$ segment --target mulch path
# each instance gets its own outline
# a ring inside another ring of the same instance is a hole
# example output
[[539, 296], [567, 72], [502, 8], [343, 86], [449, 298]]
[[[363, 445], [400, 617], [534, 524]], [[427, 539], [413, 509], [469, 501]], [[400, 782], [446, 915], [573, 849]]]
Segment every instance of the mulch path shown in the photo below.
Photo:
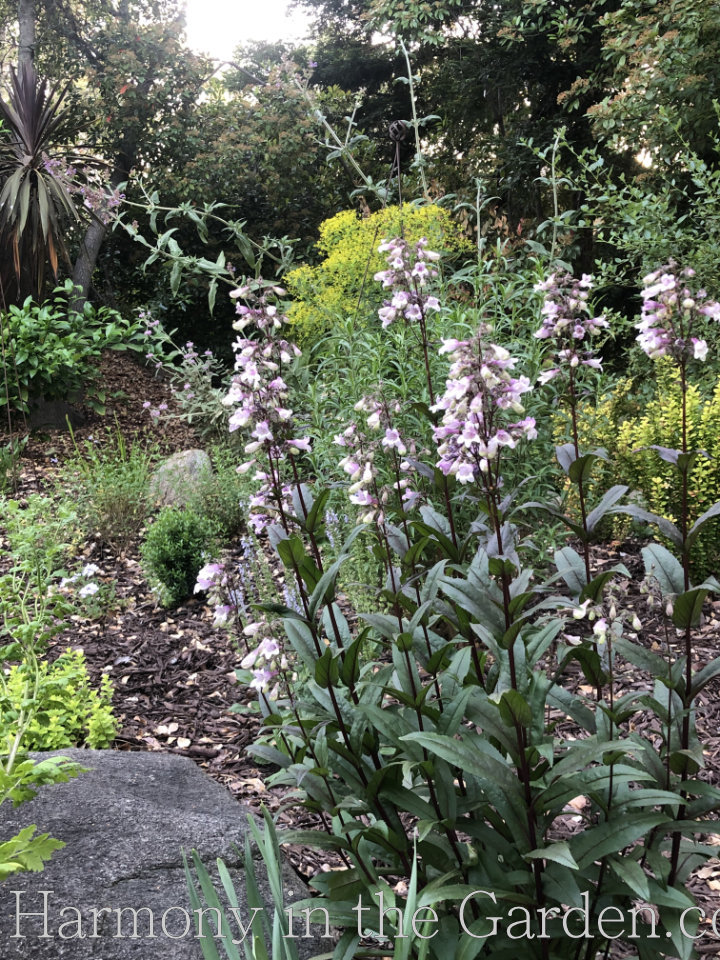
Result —
[[[100, 621], [74, 618], [54, 640], [49, 656], [57, 655], [69, 646], [83, 648], [92, 675], [108, 674], [114, 682], [114, 710], [122, 725], [114, 747], [123, 750], [160, 750], [189, 756], [244, 804], [257, 810], [263, 803], [278, 814], [284, 826], [313, 826], [312, 816], [283, 804], [284, 792], [266, 788], [262, 771], [244, 751], [256, 737], [259, 723], [253, 714], [231, 712], [234, 705], [252, 703], [252, 695], [236, 682], [234, 671], [241, 656], [228, 631], [213, 626], [212, 612], [198, 597], [169, 612], [158, 606], [143, 578], [136, 548], [116, 557], [92, 541], [84, 549], [83, 561], [96, 563], [102, 571], [98, 578], [115, 584], [116, 608]], [[117, 423], [126, 439], [133, 436], [166, 454], [200, 445], [191, 428], [178, 419], [156, 424], [143, 412], [142, 401], [171, 402], [167, 384], [125, 354], [113, 354], [103, 359], [102, 378], [110, 401], [104, 418], [85, 410], [86, 422], [74, 432], [78, 443]], [[33, 434], [23, 454], [18, 497], [42, 491], [72, 451], [72, 440], [67, 433]], [[714, 681], [698, 699], [697, 726], [705, 751], [705, 778], [720, 786], [720, 681]], [[709, 917], [720, 904], [720, 861], [713, 860], [693, 875], [690, 887]], [[694, 644], [698, 670], [717, 655], [720, 644], [720, 599], [708, 605], [707, 617]], [[644, 625], [640, 640], [657, 651], [665, 647], [659, 623], [645, 607], [645, 598], [632, 589], [625, 601], [638, 612]], [[612, 544], [597, 548], [597, 566], [623, 561], [633, 572], [640, 567], [638, 544]], [[290, 859], [305, 876], [329, 867], [323, 855], [292, 849]], [[618, 678], [619, 686], [628, 689], [644, 683], [633, 667], [626, 667]], [[720, 954], [719, 941], [706, 935], [696, 943], [701, 954]], [[651, 721], [640, 718], [635, 723], [635, 731], [656, 740], [659, 732], [648, 728]], [[574, 812], [569, 810], [565, 829], [572, 833]], [[578, 672], [573, 680], [579, 687], [586, 683]], [[717, 833], [708, 842], [720, 844]]]

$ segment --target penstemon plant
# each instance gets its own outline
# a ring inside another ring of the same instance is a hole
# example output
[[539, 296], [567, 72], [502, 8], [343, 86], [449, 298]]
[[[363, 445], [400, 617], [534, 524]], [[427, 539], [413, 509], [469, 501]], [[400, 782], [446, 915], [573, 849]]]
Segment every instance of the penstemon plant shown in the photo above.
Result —
[[[691, 722], [696, 693], [720, 673], [720, 659], [693, 676], [690, 662], [662, 658], [637, 643], [638, 618], [623, 608], [622, 565], [594, 572], [588, 544], [602, 518], [618, 506], [627, 488], [614, 488], [568, 527], [583, 544], [583, 557], [568, 545], [555, 554], [555, 569], [547, 579], [522, 564], [528, 551], [522, 533], [538, 504], [523, 504], [503, 483], [503, 467], [536, 436], [537, 425], [522, 406], [533, 385], [485, 325], [464, 340], [445, 340], [440, 352], [452, 355], [443, 394], [429, 386], [425, 399], [436, 450], [429, 464], [416, 452], [425, 448], [395, 422], [399, 411], [378, 392], [361, 397], [357, 413], [365, 417], [338, 435], [351, 498], [376, 536], [389, 575], [382, 591], [388, 610], [352, 617], [337, 597], [336, 578], [352, 544], [338, 550], [332, 565], [322, 563], [327, 493], [301, 481], [302, 455], [311, 443], [294, 424], [288, 372], [296, 351], [278, 336], [283, 323], [264, 286], [239, 291], [258, 298], [241, 311], [241, 327], [253, 323], [260, 336], [237, 342], [237, 373], [228, 395], [231, 427], [246, 431], [251, 460], [240, 468], [258, 470], [253, 525], [265, 531], [292, 579], [296, 604], [255, 603], [261, 619], [243, 630], [260, 641], [244, 658], [239, 676], [258, 690], [264, 730], [250, 752], [277, 767], [269, 782], [292, 787], [298, 802], [317, 817], [318, 829], [281, 831], [277, 841], [312, 845], [335, 856], [336, 868], [311, 879], [314, 896], [303, 904], [341, 930], [332, 957], [441, 958], [448, 954], [504, 960], [522, 954], [540, 960], [593, 960], [608, 956], [614, 939], [623, 939], [642, 960], [692, 956], [698, 915], [685, 883], [691, 870], [714, 851], [695, 840], [708, 813], [720, 807], [720, 792], [694, 776], [701, 758]], [[551, 277], [541, 337], [553, 340], [560, 369], [566, 364], [573, 398], [579, 366], [598, 366], [585, 341], [604, 326], [586, 307], [589, 280]], [[395, 261], [379, 278], [393, 294], [380, 319], [419, 322], [429, 305], [412, 272], [435, 259], [423, 245], [411, 265], [401, 241], [383, 242]], [[644, 550], [659, 589], [674, 596], [672, 622], [690, 638], [711, 583], [690, 589], [679, 562], [657, 543]], [[571, 481], [583, 483], [598, 453], [583, 454], [575, 433], [557, 455]], [[616, 680], [619, 661], [627, 661], [651, 675], [652, 692], [620, 690]], [[456, 526], [431, 501], [438, 493], [450, 503], [455, 489], [476, 514]], [[641, 709], [652, 712], [664, 739], [661, 750], [634, 730], [633, 719]], [[700, 519], [674, 540], [686, 557]], [[592, 698], [576, 687], [576, 663], [592, 681]], [[212, 900], [210, 878], [195, 858], [201, 892]], [[276, 862], [275, 832], [268, 830], [263, 850]], [[201, 941], [206, 958], [218, 956], [216, 942]], [[421, 330], [424, 358], [432, 346]], [[221, 939], [228, 958], [237, 947]]]

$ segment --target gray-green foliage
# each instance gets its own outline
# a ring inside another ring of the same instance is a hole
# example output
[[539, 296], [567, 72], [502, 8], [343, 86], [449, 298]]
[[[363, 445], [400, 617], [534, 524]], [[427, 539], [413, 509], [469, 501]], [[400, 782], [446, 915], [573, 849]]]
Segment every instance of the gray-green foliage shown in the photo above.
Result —
[[148, 531], [141, 548], [143, 568], [150, 583], [156, 591], [162, 605], [170, 607], [176, 606], [192, 595], [198, 573], [206, 561], [216, 552], [218, 528], [213, 521], [198, 514], [192, 510], [167, 507], [162, 509]]

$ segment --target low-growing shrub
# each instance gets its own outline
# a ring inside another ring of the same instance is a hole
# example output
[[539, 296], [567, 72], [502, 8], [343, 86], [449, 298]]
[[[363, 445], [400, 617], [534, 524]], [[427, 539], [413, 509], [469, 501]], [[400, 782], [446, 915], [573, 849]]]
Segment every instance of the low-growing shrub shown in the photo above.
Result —
[[[679, 378], [670, 361], [657, 361], [657, 386], [654, 398], [645, 404], [639, 400], [630, 380], [620, 380], [611, 393], [599, 405], [588, 404], [581, 407], [579, 422], [581, 443], [587, 448], [600, 447], [607, 450], [609, 459], [595, 463], [594, 484], [599, 490], [613, 483], [624, 483], [639, 493], [648, 509], [675, 523], [682, 511], [682, 484], [677, 469], [660, 455], [662, 450], [680, 447], [682, 442], [682, 390]], [[686, 436], [689, 447], [700, 452], [690, 467], [688, 492], [691, 521], [696, 519], [720, 498], [720, 380], [710, 395], [704, 395], [696, 385], [688, 385], [686, 397]], [[717, 521], [711, 521], [698, 538], [691, 552], [693, 566], [697, 573], [714, 572], [720, 558]], [[627, 529], [627, 520], [615, 519], [612, 529], [617, 533]]]
[[149, 581], [164, 606], [176, 606], [192, 595], [198, 574], [206, 560], [216, 549], [218, 530], [217, 524], [191, 510], [167, 507], [161, 510], [148, 532], [141, 549], [144, 570]]
[[9, 404], [11, 411], [29, 412], [35, 400], [80, 400], [100, 412], [104, 410], [105, 393], [97, 380], [97, 364], [104, 349], [121, 350], [142, 350], [138, 323], [125, 320], [115, 311], [102, 307], [96, 310], [90, 303], [86, 303], [81, 314], [72, 309], [73, 286], [69, 279], [64, 285], [56, 289], [52, 299], [40, 305], [28, 297], [21, 307], [13, 306], [1, 317], [0, 332], [5, 369], [4, 387], [0, 394], [0, 407]]
[[111, 680], [106, 676], [102, 676], [99, 688], [90, 683], [83, 651], [67, 649], [54, 663], [27, 661], [12, 665], [0, 688], [0, 742], [3, 752], [9, 751], [9, 744], [14, 740], [16, 727], [22, 711], [26, 709], [28, 699], [32, 700], [32, 715], [24, 737], [24, 750], [51, 750], [84, 745], [93, 748], [103, 748], [112, 743], [119, 725], [113, 714], [111, 703], [113, 690]]

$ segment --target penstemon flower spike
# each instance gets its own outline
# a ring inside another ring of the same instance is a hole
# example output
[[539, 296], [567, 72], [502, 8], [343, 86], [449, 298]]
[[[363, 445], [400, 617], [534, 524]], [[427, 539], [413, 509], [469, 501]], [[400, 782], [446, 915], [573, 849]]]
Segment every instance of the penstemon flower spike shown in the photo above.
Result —
[[484, 340], [491, 328], [483, 324], [472, 339], [466, 341], [444, 340], [440, 353], [450, 353], [453, 361], [446, 384], [445, 394], [431, 408], [442, 413], [441, 424], [433, 429], [440, 456], [437, 466], [445, 476], [454, 476], [462, 484], [480, 482], [486, 486], [498, 482], [500, 457], [503, 449], [513, 449], [521, 439], [536, 439], [535, 419], [529, 417], [509, 422], [512, 414], [521, 415], [524, 411], [520, 397], [532, 389], [529, 378], [511, 375], [516, 362], [505, 349]]
[[[543, 385], [558, 376], [563, 376], [567, 383], [574, 455], [575, 460], [580, 458], [579, 436], [577, 410], [577, 379], [581, 367], [602, 370], [602, 364], [596, 353], [593, 341], [601, 332], [610, 328], [606, 317], [591, 315], [589, 296], [593, 286], [593, 277], [584, 273], [579, 281], [563, 270], [552, 274], [544, 281], [535, 286], [535, 291], [545, 293], [542, 311], [542, 326], [535, 333], [536, 338], [549, 341], [554, 349], [553, 362], [558, 364], [540, 374], [538, 381]], [[585, 485], [581, 475], [576, 479], [583, 532], [583, 555], [586, 584], [591, 582], [591, 571]]]
[[689, 267], [678, 270], [676, 262], [672, 261], [643, 278], [644, 287], [642, 293], [643, 303], [640, 322], [635, 326], [639, 332], [637, 341], [645, 353], [653, 360], [668, 356], [681, 364], [691, 360], [705, 361], [708, 351], [707, 341], [695, 335], [709, 319], [720, 321], [720, 304], [708, 299], [705, 289], [692, 290], [689, 283], [695, 275], [695, 270]]

